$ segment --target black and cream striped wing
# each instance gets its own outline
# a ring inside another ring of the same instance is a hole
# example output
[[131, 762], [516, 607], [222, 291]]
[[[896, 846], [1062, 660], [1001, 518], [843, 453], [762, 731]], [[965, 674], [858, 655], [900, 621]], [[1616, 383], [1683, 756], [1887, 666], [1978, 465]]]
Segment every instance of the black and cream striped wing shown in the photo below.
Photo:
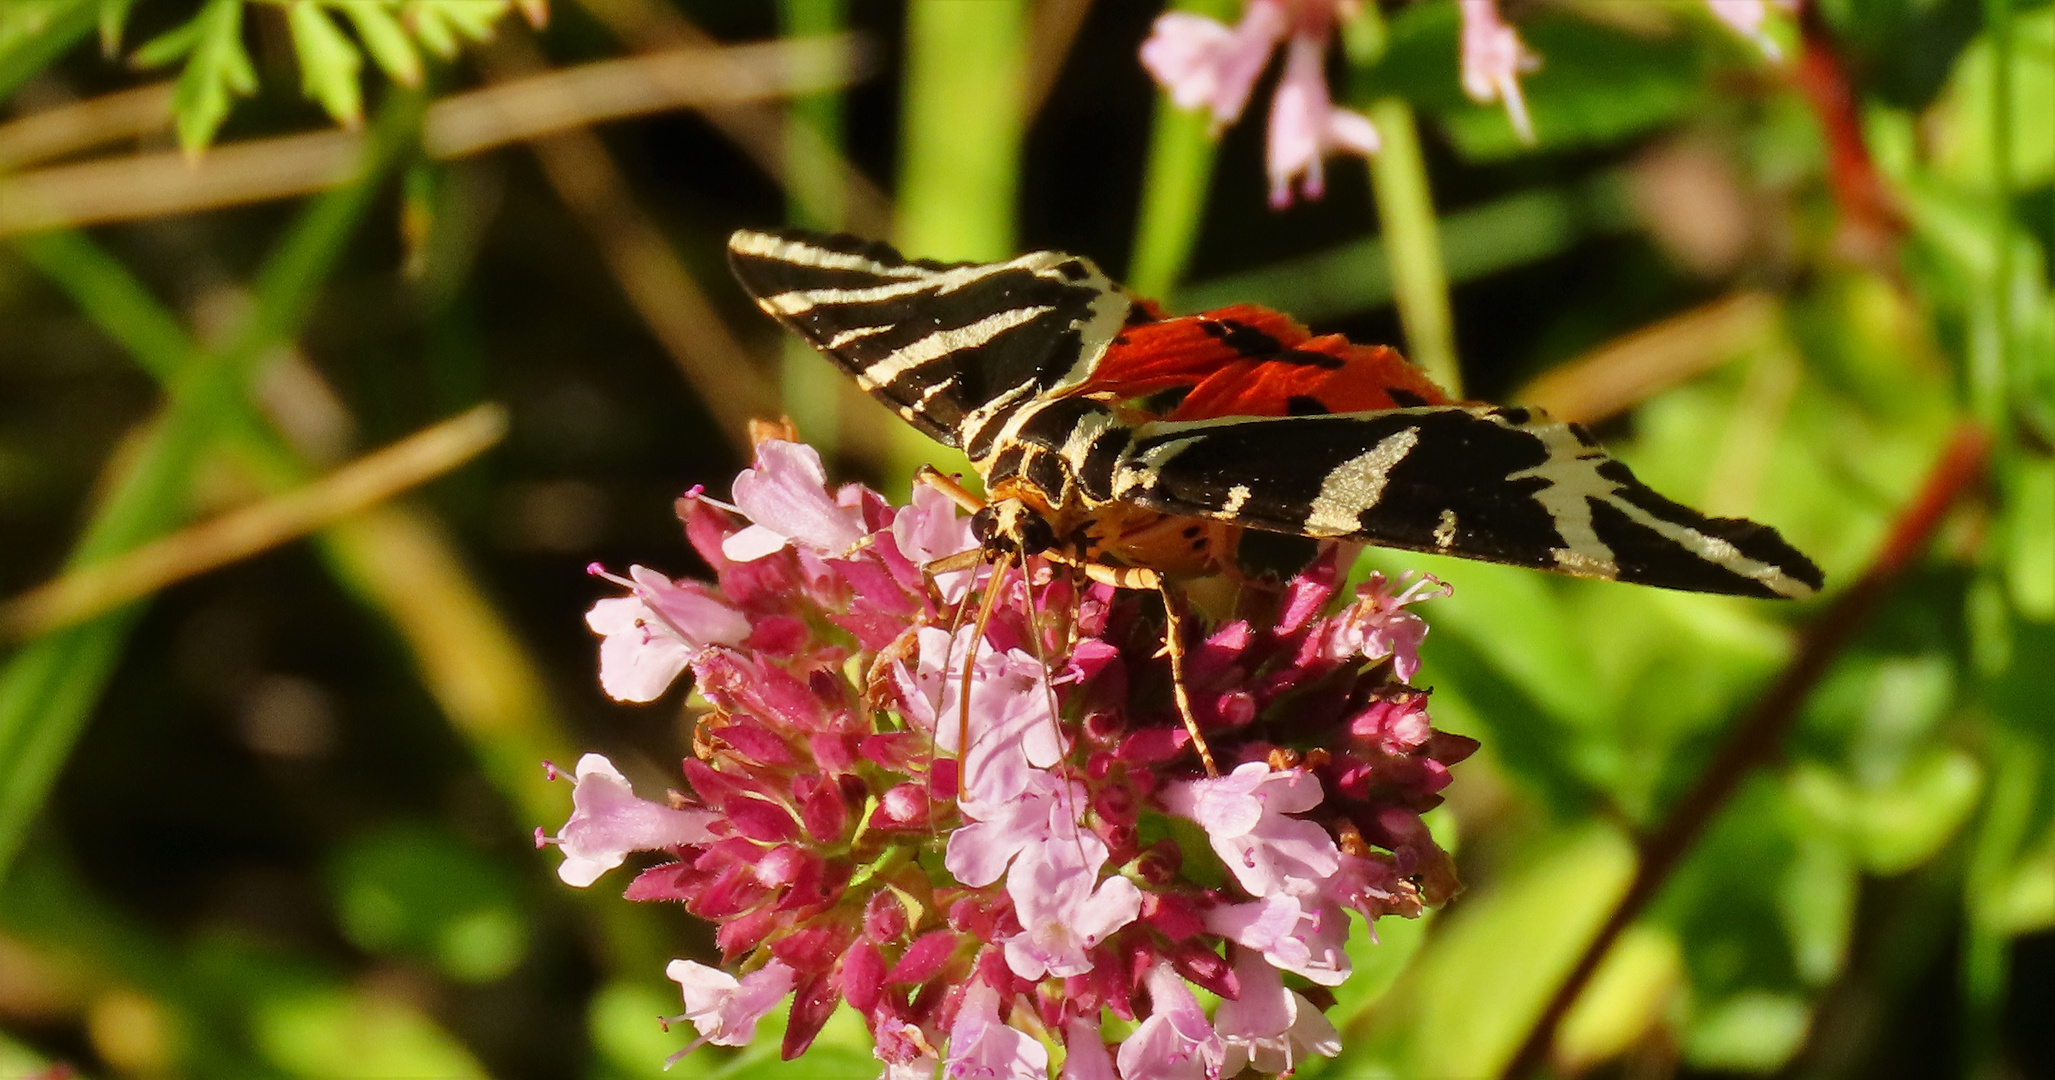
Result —
[[1037, 252], [995, 264], [909, 261], [887, 245], [846, 236], [738, 231], [729, 240], [730, 267], [758, 306], [837, 362], [865, 389], [936, 440], [965, 449], [975, 461], [985, 457], [1008, 415], [1025, 403], [1084, 381], [1128, 316], [1128, 298], [1089, 260], [1056, 252]]
[[1578, 426], [1556, 422], [1530, 410], [1472, 406], [1281, 418], [1242, 418], [1140, 425], [1113, 472], [1114, 497], [1169, 514], [1217, 518], [1260, 529], [1347, 540], [1676, 589], [1767, 597], [1806, 597], [1823, 583], [1820, 570], [1767, 526], [1740, 519], [1707, 517], [1649, 490]]

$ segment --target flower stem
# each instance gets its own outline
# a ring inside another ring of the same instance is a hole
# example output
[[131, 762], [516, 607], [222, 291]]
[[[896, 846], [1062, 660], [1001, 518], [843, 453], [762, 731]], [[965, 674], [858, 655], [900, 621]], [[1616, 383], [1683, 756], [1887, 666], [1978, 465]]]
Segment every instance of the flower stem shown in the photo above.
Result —
[[[841, 92], [830, 90], [792, 98], [784, 112], [788, 220], [805, 228], [838, 232], [847, 227], [847, 193], [839, 160], [844, 141], [844, 104]], [[780, 385], [782, 406], [805, 439], [831, 460], [838, 446], [839, 407], [845, 379], [810, 346], [793, 335], [784, 335]], [[779, 9], [782, 34], [795, 39], [839, 33], [847, 24], [848, 0], [780, 0]]]
[[2012, 189], [2012, 16], [2010, 0], [1985, 0], [1983, 7], [1992, 56], [1990, 119], [1990, 183], [1993, 199], [1993, 279], [1989, 287], [1988, 327], [1971, 347], [1970, 402], [1973, 415], [1994, 431], [2002, 431], [2007, 411], [2007, 386], [2011, 363], [2013, 269], [2012, 264], [2013, 233], [2011, 207]]
[[1138, 295], [1166, 299], [1182, 279], [1201, 228], [1217, 144], [1208, 131], [1210, 118], [1205, 112], [1178, 108], [1161, 94], [1156, 104], [1140, 210], [1127, 282]]
[[1412, 107], [1398, 98], [1385, 98], [1372, 103], [1367, 112], [1378, 130], [1381, 148], [1370, 160], [1370, 172], [1397, 304], [1411, 359], [1453, 397], [1463, 396], [1448, 290], [1435, 212]]
[[[1017, 182], [1025, 128], [1027, 9], [1024, 0], [913, 0], [907, 10], [897, 240], [908, 256], [951, 260], [998, 261], [1014, 254]], [[947, 454], [913, 427], [894, 422], [889, 477], [911, 477], [915, 468]], [[938, 465], [944, 473], [968, 470], [961, 456]]]

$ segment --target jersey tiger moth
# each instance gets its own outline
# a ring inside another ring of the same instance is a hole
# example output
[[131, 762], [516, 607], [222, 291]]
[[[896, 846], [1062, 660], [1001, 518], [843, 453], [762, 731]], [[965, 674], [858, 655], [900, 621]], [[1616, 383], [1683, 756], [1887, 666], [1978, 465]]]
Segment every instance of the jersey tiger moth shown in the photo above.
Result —
[[887, 245], [847, 236], [739, 231], [729, 239], [730, 266], [759, 307], [831, 358], [864, 389], [938, 442], [965, 450], [990, 496], [974, 527], [988, 557], [1050, 554], [1069, 562], [1195, 575], [1224, 569], [1245, 529], [1422, 551], [1674, 589], [1775, 598], [1807, 597], [1823, 584], [1819, 569], [1769, 527], [1745, 519], [1708, 517], [1649, 490], [1581, 428], [1528, 409], [1453, 402], [1390, 349], [1312, 336], [1287, 317], [1250, 305], [1176, 318], [1129, 294], [1085, 258], [1046, 250], [989, 264], [908, 260]]

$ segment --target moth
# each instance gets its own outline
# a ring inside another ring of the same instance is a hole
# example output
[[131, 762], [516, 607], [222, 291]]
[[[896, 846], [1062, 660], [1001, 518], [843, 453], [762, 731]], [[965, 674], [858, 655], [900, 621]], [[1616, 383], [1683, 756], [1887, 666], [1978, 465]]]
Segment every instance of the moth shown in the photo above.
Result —
[[[1769, 527], [1745, 519], [1709, 517], [1651, 491], [1580, 426], [1554, 421], [1537, 410], [1452, 401], [1392, 350], [1313, 335], [1284, 315], [1249, 305], [1174, 318], [1116, 284], [1087, 258], [1046, 250], [991, 264], [909, 260], [887, 245], [849, 236], [740, 230], [729, 238], [730, 267], [760, 308], [829, 357], [866, 391], [937, 442], [965, 451], [988, 492], [972, 518], [982, 557], [1001, 564], [1039, 554], [1123, 587], [1163, 588], [1165, 575], [1202, 575], [1231, 568], [1250, 531], [1414, 550], [1672, 589], [1771, 598], [1807, 597], [1823, 585], [1819, 569]], [[1166, 591], [1173, 676], [1179, 674], [1176, 605]], [[1204, 758], [1209, 758], [1175, 676], [1180, 708]]]
[[[1579, 425], [1556, 422], [1537, 410], [1453, 402], [1390, 350], [1310, 337], [1290, 319], [1251, 305], [1169, 319], [1113, 282], [1087, 258], [1047, 250], [988, 264], [908, 260], [887, 245], [847, 236], [737, 231], [728, 242], [732, 271], [760, 308], [826, 354], [865, 390], [936, 441], [967, 453], [990, 497], [975, 526], [988, 554], [1056, 552], [1087, 563], [1111, 559], [1173, 573], [1199, 573], [1222, 566], [1231, 534], [1208, 529], [1202, 545], [1168, 543], [1196, 524], [1365, 543], [1681, 590], [1773, 598], [1808, 597], [1823, 584], [1819, 569], [1769, 527], [1745, 519], [1708, 517], [1650, 490]], [[1150, 397], [1183, 387], [1168, 409]]]

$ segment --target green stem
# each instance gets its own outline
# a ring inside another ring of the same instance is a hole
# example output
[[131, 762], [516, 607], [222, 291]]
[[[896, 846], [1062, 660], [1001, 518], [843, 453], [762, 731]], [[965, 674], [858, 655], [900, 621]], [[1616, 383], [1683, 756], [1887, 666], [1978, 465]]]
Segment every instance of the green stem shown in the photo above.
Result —
[[1182, 279], [1199, 235], [1218, 144], [1209, 130], [1210, 117], [1206, 112], [1182, 110], [1160, 94], [1156, 104], [1133, 253], [1126, 283], [1140, 296], [1167, 300]]
[[1992, 182], [1995, 197], [1993, 277], [1989, 295], [1990, 326], [1985, 330], [1983, 347], [1973, 350], [1970, 375], [1972, 412], [1994, 432], [2004, 431], [2012, 356], [2013, 223], [2011, 209], [2013, 164], [2012, 131], [2012, 89], [2013, 27], [2011, 0], [1984, 0], [1985, 21], [1992, 48], [1990, 131]]
[[[1014, 254], [1017, 185], [1025, 122], [1027, 11], [1025, 0], [912, 0], [907, 11], [897, 241], [909, 257], [995, 261]], [[945, 472], [967, 471], [967, 460], [946, 452], [911, 427], [894, 422], [889, 476], [900, 493], [918, 464], [934, 463]]]
[[1972, 1079], [1999, 1075], [1998, 1031], [2007, 991], [2010, 940], [2006, 929], [1994, 915], [1992, 899], [2000, 895], [2030, 828], [2041, 777], [2044, 748], [2034, 740], [2017, 735], [2002, 726], [1994, 725], [1991, 759], [1994, 773], [1984, 811], [1973, 841], [1965, 879], [1965, 927], [1960, 976], [1965, 1011], [1960, 1076]]
[[[785, 182], [788, 220], [804, 228], [836, 232], [846, 227], [846, 195], [838, 162], [823, 159], [823, 150], [841, 151], [845, 141], [844, 102], [840, 92], [830, 91], [796, 97], [786, 104], [785, 120], [787, 127]], [[845, 378], [810, 346], [791, 335], [782, 335], [781, 396], [783, 407], [803, 437], [831, 460], [839, 442], [839, 409]], [[847, 27], [848, 0], [780, 0], [781, 31], [788, 37], [830, 35]]]
[[1409, 351], [1414, 362], [1451, 396], [1461, 398], [1463, 390], [1454, 337], [1448, 286], [1430, 188], [1413, 113], [1407, 102], [1387, 97], [1372, 104], [1368, 112], [1380, 135], [1381, 149], [1370, 161], [1370, 172], [1396, 300]]

